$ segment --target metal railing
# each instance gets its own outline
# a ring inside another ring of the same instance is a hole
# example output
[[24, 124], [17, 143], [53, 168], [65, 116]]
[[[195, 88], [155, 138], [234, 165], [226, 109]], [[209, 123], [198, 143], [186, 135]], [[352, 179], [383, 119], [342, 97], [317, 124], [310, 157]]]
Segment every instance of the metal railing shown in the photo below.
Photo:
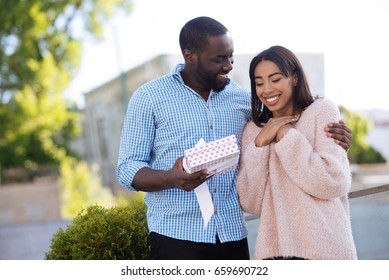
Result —
[[389, 191], [389, 184], [385, 184], [385, 185], [378, 186], [364, 189], [356, 191], [350, 192], [349, 192], [348, 196], [350, 199], [364, 196], [378, 193], [382, 192]]
[[[384, 184], [386, 185], [382, 185], [364, 189], [350, 192], [348, 194], [349, 199], [351, 199], [365, 196], [383, 192], [388, 191], [389, 191], [389, 184]], [[258, 219], [258, 217], [254, 215], [250, 214], [247, 213], [245, 217], [246, 222], [253, 220]]]

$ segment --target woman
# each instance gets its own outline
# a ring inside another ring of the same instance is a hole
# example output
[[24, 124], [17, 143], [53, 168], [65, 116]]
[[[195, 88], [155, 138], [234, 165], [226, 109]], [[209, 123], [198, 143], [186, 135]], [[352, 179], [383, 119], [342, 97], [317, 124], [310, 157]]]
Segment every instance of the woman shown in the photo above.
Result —
[[252, 121], [247, 124], [242, 134], [240, 168], [237, 183], [237, 190], [243, 210], [260, 217], [260, 226], [256, 242], [255, 259], [357, 259], [356, 251], [351, 228], [348, 199], [347, 195], [351, 185], [351, 174], [347, 155], [344, 149], [322, 133], [327, 123], [339, 121], [340, 115], [336, 106], [327, 100], [312, 98], [306, 77], [299, 61], [292, 52], [282, 46], [273, 46], [253, 58], [249, 71], [251, 83], [252, 105]]

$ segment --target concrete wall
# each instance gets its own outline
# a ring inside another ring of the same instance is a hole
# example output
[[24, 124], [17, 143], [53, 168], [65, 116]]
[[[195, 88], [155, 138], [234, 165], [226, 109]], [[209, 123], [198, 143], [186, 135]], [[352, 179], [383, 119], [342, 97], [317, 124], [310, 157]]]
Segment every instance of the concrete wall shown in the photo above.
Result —
[[47, 177], [38, 179], [30, 183], [22, 183], [3, 185], [0, 186], [0, 260], [36, 260], [43, 259], [45, 254], [49, 249], [52, 236], [57, 231], [59, 227], [65, 227], [69, 222], [61, 219], [59, 193], [57, 178]]
[[47, 177], [38, 179], [31, 183], [18, 183], [0, 186], [0, 226], [5, 223], [14, 222], [33, 222], [40, 221], [57, 220], [61, 218], [60, 208], [58, 183], [56, 178]]

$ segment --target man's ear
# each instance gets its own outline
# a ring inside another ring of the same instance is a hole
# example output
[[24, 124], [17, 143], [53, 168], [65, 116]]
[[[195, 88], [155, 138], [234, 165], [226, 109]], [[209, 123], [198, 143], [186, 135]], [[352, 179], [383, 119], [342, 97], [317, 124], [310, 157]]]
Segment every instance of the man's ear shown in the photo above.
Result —
[[191, 64], [195, 63], [197, 58], [196, 54], [187, 49], [184, 49], [183, 54], [183, 56], [185, 60], [185, 62], [187, 62]]

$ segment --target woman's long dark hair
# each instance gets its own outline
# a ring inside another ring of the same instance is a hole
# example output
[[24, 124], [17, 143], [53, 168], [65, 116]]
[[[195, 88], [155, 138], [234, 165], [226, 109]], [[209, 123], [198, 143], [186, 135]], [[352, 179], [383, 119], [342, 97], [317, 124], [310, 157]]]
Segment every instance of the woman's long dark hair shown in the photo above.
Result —
[[292, 77], [295, 73], [297, 76], [297, 84], [293, 92], [294, 106], [301, 111], [302, 111], [312, 103], [313, 103], [314, 99], [312, 95], [303, 69], [297, 57], [289, 50], [281, 46], [273, 46], [268, 49], [263, 51], [253, 58], [250, 64], [249, 71], [251, 89], [252, 105], [252, 118], [255, 124], [261, 127], [261, 123], [265, 123], [274, 116], [271, 111], [261, 102], [256, 93], [256, 85], [254, 72], [257, 65], [263, 61], [272, 61], [278, 66], [285, 77]]

